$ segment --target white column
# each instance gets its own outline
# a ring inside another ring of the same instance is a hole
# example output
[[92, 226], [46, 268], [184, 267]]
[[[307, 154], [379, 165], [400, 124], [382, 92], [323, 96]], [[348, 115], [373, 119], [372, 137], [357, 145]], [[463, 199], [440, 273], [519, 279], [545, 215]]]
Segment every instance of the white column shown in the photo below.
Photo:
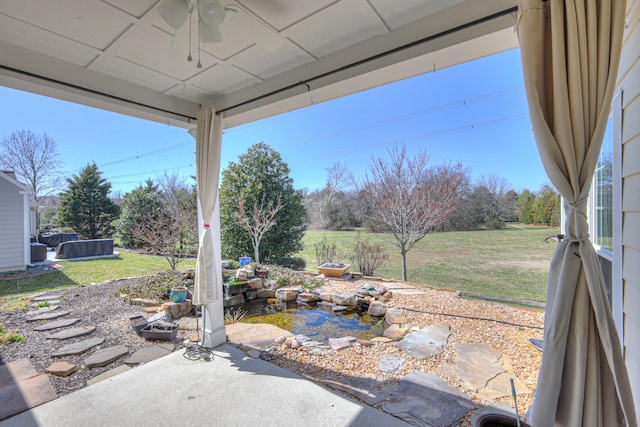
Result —
[[[204, 305], [204, 321], [202, 346], [211, 348], [216, 347], [226, 342], [226, 330], [224, 324], [224, 314], [223, 297], [212, 303]], [[209, 222], [214, 245], [214, 264], [221, 270], [221, 244], [220, 219], [219, 198], [216, 203], [211, 221]], [[216, 278], [215, 286], [220, 286], [219, 295], [223, 295], [222, 284], [222, 275]], [[199, 217], [202, 215], [199, 211]], [[203, 237], [201, 232], [200, 238]]]

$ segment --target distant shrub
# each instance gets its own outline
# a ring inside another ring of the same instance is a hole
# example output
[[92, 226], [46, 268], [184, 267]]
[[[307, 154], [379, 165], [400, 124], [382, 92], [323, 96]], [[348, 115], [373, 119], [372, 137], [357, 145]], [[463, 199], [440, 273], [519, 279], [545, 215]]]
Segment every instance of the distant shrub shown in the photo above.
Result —
[[383, 245], [379, 242], [372, 242], [369, 240], [363, 240], [359, 233], [356, 234], [356, 244], [354, 248], [354, 254], [352, 255], [351, 262], [354, 269], [360, 272], [365, 276], [373, 276], [377, 269], [388, 260], [388, 256]]
[[319, 266], [326, 263], [334, 263], [339, 261], [339, 255], [337, 251], [337, 245], [335, 241], [330, 243], [324, 235], [322, 240], [314, 244], [315, 253], [317, 265]]

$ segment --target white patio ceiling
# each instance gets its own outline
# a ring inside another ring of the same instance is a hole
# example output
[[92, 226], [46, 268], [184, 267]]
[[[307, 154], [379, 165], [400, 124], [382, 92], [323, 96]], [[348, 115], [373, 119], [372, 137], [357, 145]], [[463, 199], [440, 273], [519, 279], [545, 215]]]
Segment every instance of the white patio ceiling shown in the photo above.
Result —
[[[238, 11], [235, 19], [220, 26], [223, 42], [201, 45], [202, 68], [197, 68], [198, 52], [193, 50], [194, 62], [187, 62], [187, 44], [172, 47], [174, 30], [163, 21], [157, 10], [160, 0], [0, 0], [0, 85], [11, 87], [188, 128], [193, 127], [195, 115], [200, 106], [212, 106], [225, 112], [225, 127], [233, 126], [426, 72], [432, 71], [515, 47], [517, 43], [513, 29], [514, 0], [222, 0], [222, 4]], [[175, 43], [186, 39], [186, 24]]]

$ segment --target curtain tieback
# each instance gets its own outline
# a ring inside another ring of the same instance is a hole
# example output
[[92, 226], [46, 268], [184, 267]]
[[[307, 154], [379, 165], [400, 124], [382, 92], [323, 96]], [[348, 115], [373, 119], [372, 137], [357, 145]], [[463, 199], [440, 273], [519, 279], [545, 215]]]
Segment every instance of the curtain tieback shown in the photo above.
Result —
[[211, 224], [205, 223], [203, 224], [204, 228], [208, 228], [211, 226], [209, 225]]
[[586, 236], [581, 238], [579, 238], [571, 236], [565, 236], [562, 240], [567, 242], [572, 243], [575, 245], [577, 245], [582, 242], [588, 242], [589, 240], [589, 235]]

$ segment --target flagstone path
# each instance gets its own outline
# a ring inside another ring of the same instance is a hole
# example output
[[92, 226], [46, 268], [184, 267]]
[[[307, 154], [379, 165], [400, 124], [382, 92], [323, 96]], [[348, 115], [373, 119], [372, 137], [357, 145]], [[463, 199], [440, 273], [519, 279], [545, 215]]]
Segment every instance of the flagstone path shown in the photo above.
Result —
[[[72, 375], [79, 368], [74, 364], [64, 360], [65, 356], [87, 353], [82, 365], [87, 369], [103, 367], [125, 356], [130, 356], [123, 361], [124, 364], [88, 380], [86, 384], [91, 385], [137, 366], [168, 354], [173, 351], [173, 345], [159, 344], [143, 348], [131, 355], [128, 348], [122, 344], [90, 351], [104, 343], [105, 338], [97, 336], [68, 343], [64, 342], [95, 333], [97, 328], [93, 326], [68, 327], [82, 321], [81, 317], [64, 318], [72, 313], [71, 311], [59, 309], [60, 295], [41, 294], [34, 297], [31, 309], [24, 314], [26, 320], [34, 324], [33, 330], [45, 334], [46, 338], [51, 340], [51, 357], [57, 357], [62, 359], [45, 368], [45, 374], [39, 374], [27, 357], [0, 365], [0, 421], [41, 404], [57, 398], [58, 396], [50, 380], [48, 375], [65, 376]], [[46, 301], [50, 304], [41, 307], [37, 305]]]

